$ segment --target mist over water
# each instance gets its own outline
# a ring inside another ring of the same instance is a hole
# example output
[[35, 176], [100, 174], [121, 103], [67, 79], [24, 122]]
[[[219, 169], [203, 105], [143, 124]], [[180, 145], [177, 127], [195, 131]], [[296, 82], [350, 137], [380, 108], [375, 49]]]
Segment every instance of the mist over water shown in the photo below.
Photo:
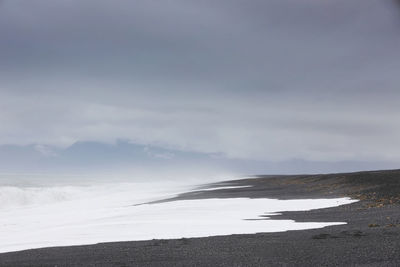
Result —
[[30, 206], [73, 200], [89, 198], [100, 194], [106, 196], [116, 193], [120, 189], [127, 193], [131, 192], [132, 202], [138, 200], [147, 201], [152, 200], [153, 195], [159, 198], [163, 197], [167, 197], [173, 194], [185, 192], [196, 186], [201, 184], [234, 179], [239, 177], [229, 174], [225, 174], [213, 172], [199, 171], [191, 173], [182, 171], [169, 172], [151, 171], [122, 172], [111, 174], [63, 174], [0, 174], [0, 209], [15, 207]]

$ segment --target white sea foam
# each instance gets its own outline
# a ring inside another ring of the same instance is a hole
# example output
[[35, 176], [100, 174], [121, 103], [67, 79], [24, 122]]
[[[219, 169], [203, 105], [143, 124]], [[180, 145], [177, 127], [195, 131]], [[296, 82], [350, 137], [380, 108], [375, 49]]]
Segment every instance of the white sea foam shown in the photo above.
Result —
[[155, 204], [133, 205], [145, 202], [163, 198], [188, 190], [188, 186], [181, 186], [171, 183], [148, 184], [144, 183], [116, 183], [88, 186], [28, 187], [24, 188], [9, 186], [0, 187], [0, 252], [16, 251], [25, 249], [55, 246], [90, 244], [101, 242], [197, 237], [264, 232], [273, 232], [316, 228], [341, 224], [345, 222], [319, 223], [301, 223], [290, 220], [260, 220], [260, 215], [270, 216], [283, 211], [306, 210], [331, 207], [355, 202], [347, 198], [333, 199], [300, 200], [250, 199], [245, 198], [192, 200], [178, 201]]
[[242, 186], [219, 186], [207, 188], [197, 188], [191, 191], [212, 191], [219, 190], [232, 189], [236, 189], [247, 188], [254, 187], [251, 185], [246, 185]]

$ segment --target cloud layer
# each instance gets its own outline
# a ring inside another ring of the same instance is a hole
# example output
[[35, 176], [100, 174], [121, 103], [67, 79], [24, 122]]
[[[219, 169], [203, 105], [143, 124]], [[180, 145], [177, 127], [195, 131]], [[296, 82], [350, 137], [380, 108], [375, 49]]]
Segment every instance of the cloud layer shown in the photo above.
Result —
[[400, 15], [392, 1], [339, 0], [335, 1], [289, 0], [257, 1], [113, 1], [60, 1], [41, 0], [34, 3], [15, 0], [0, 2], [0, 144], [34, 144], [66, 147], [78, 141], [114, 142], [121, 139], [134, 143], [155, 145], [178, 150], [221, 154], [231, 158], [277, 161], [296, 159], [316, 161], [400, 161], [399, 85], [400, 53]]

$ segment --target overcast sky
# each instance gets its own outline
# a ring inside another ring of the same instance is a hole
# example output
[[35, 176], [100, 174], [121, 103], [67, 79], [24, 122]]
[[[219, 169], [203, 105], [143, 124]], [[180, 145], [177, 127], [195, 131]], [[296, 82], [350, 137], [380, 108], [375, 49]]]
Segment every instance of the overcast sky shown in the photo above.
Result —
[[203, 1], [179, 0], [152, 1], [60, 0], [2, 0], [0, 4], [0, 145], [33, 145], [67, 147], [78, 141], [114, 142], [118, 140], [187, 151], [218, 154], [237, 159], [275, 161], [298, 159], [309, 161], [377, 161], [400, 162], [400, 9], [390, 0], [251, 0], [207, 0]]

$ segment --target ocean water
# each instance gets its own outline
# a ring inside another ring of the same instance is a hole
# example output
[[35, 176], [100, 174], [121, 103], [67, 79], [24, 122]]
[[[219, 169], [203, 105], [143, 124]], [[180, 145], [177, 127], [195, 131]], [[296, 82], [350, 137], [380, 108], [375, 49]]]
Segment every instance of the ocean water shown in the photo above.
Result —
[[[346, 222], [336, 222], [322, 223], [316, 222], [302, 223], [291, 220], [274, 220], [273, 215], [283, 211], [310, 210], [348, 204], [356, 201], [347, 198], [329, 199], [298, 200], [254, 199], [242, 198], [190, 200], [169, 202], [154, 204], [142, 204], [147, 202], [166, 198], [194, 189], [197, 184], [178, 182], [125, 182], [99, 183], [95, 182], [50, 184], [45, 182], [27, 183], [6, 182], [6, 178], [0, 184], [0, 253], [41, 247], [92, 244], [103, 242], [200, 237], [235, 234], [243, 234], [308, 229], [344, 224]], [[259, 216], [266, 216], [271, 218], [266, 221]]]

